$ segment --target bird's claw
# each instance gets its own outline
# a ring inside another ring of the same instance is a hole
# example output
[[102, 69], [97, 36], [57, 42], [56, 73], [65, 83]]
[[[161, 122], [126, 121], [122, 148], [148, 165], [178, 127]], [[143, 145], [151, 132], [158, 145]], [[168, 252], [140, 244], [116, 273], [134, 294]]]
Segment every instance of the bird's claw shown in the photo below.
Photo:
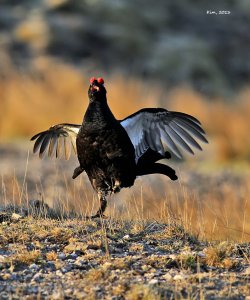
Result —
[[86, 216], [85, 219], [88, 220], [99, 218], [106, 219], [108, 219], [108, 217], [103, 214], [97, 213], [97, 214], [90, 216]]
[[109, 218], [103, 214], [97, 214], [92, 216], [91, 215], [91, 219], [100, 218], [105, 219]]

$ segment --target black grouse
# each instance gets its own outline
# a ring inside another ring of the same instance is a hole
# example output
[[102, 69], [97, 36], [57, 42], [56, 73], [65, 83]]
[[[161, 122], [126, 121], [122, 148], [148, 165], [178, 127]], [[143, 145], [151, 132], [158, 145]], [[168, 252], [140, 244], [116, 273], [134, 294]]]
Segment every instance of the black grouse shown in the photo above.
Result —
[[30, 139], [35, 141], [33, 152], [38, 152], [41, 159], [46, 153], [51, 157], [60, 157], [64, 155], [65, 159], [69, 158], [72, 150], [78, 156], [79, 166], [74, 170], [73, 179], [85, 170], [93, 187], [97, 193], [100, 201], [100, 208], [92, 218], [103, 216], [107, 204], [106, 197], [108, 193], [119, 192], [122, 187], [132, 187], [137, 176], [159, 173], [167, 176], [172, 180], [178, 179], [173, 169], [158, 161], [165, 158], [171, 158], [170, 152], [179, 158], [183, 158], [178, 146], [190, 153], [194, 154], [191, 147], [202, 150], [197, 140], [207, 143], [205, 133], [197, 119], [185, 113], [168, 111], [162, 108], [148, 108], [142, 109], [122, 120], [117, 120], [112, 113], [107, 103], [106, 92], [103, 79], [92, 77], [90, 81], [90, 86], [88, 92], [89, 104], [83, 119], [82, 125], [77, 125], [65, 123], [55, 125], [46, 130], [35, 135]]

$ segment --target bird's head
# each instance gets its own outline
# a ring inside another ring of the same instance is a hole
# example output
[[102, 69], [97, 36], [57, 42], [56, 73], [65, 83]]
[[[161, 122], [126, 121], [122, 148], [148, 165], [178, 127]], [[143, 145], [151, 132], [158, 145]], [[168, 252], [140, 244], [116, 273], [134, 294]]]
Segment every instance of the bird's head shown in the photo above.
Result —
[[97, 80], [95, 77], [92, 77], [90, 80], [90, 84], [88, 92], [88, 94], [90, 101], [101, 101], [104, 99], [106, 99], [106, 90], [104, 86], [104, 82], [103, 78], [99, 77]]

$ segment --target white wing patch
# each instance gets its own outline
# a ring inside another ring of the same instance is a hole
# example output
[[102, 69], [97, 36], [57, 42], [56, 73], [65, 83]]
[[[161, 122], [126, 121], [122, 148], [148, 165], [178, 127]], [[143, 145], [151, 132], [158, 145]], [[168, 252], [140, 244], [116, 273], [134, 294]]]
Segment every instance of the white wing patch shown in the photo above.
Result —
[[145, 153], [148, 147], [164, 156], [165, 152], [169, 151], [179, 158], [182, 158], [181, 149], [191, 154], [194, 154], [192, 147], [201, 151], [202, 149], [197, 140], [207, 143], [205, 136], [205, 133], [197, 119], [189, 115], [178, 112], [171, 112], [164, 109], [149, 108], [147, 109], [143, 109], [133, 114], [120, 122], [127, 132], [135, 148], [136, 162]]

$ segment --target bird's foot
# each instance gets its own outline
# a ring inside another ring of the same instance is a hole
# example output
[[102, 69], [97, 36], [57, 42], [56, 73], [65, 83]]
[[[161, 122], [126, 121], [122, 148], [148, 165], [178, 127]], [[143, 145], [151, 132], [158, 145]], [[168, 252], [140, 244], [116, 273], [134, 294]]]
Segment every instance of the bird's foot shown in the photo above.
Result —
[[86, 220], [90, 220], [98, 218], [107, 219], [109, 218], [103, 214], [99, 213], [95, 213], [97, 214], [90, 216], [86, 216], [86, 218], [85, 216]]
[[108, 217], [103, 214], [96, 213], [98, 214], [91, 216], [91, 219], [100, 218], [104, 219], [108, 219]]
[[115, 193], [120, 192], [121, 188], [120, 185], [121, 185], [120, 181], [116, 180], [114, 185], [112, 189], [113, 192]]

